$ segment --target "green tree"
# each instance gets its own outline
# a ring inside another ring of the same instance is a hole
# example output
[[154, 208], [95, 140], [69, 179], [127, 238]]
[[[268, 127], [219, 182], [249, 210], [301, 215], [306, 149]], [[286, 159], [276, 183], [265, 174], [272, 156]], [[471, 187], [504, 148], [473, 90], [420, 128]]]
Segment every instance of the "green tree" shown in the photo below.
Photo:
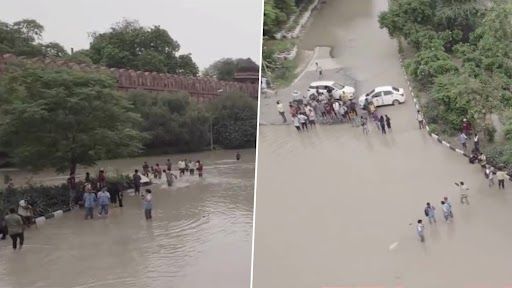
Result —
[[43, 56], [43, 49], [36, 41], [40, 40], [44, 30], [43, 26], [34, 20], [28, 19], [23, 19], [25, 20], [18, 21], [11, 24], [0, 21], [0, 54], [11, 53], [20, 56], [36, 57]]
[[228, 94], [221, 97], [209, 105], [208, 110], [212, 116], [213, 128], [213, 133], [214, 143], [218, 144], [225, 148], [231, 149], [238, 148], [255, 147], [256, 143], [257, 121], [257, 102], [242, 94]]
[[69, 55], [68, 53], [63, 46], [58, 43], [54, 42], [52, 42], [45, 44], [41, 44], [41, 45], [43, 52], [43, 56], [48, 57], [55, 57], [60, 58], [65, 57]]
[[203, 108], [196, 103], [192, 101], [189, 95], [180, 93], [173, 94], [161, 93], [155, 93], [139, 91], [128, 92], [127, 97], [133, 105], [133, 112], [140, 114], [143, 120], [140, 129], [148, 134], [148, 138], [144, 145], [150, 150], [160, 151], [165, 153], [178, 151], [181, 152], [188, 152], [201, 150], [208, 144], [209, 126], [209, 120]]
[[180, 46], [178, 42], [172, 38], [166, 30], [158, 26], [149, 27], [143, 27], [136, 21], [128, 20], [124, 20], [111, 27], [109, 31], [102, 33], [93, 33], [89, 53], [91, 60], [96, 64], [102, 64], [112, 68], [122, 68], [138, 70], [196, 76], [198, 73], [198, 69], [189, 54], [177, 56]]
[[78, 165], [94, 165], [97, 160], [128, 156], [138, 153], [142, 148], [143, 135], [134, 128], [141, 120], [137, 114], [130, 112], [131, 106], [116, 90], [114, 79], [110, 76], [101, 74], [85, 73], [67, 69], [53, 69], [19, 65], [11, 66], [8, 73], [1, 79], [5, 92], [0, 99], [0, 145], [14, 160], [17, 165], [35, 170], [50, 167], [61, 173], [67, 171], [73, 173]]
[[442, 47], [437, 49], [427, 50], [422, 50], [415, 55], [412, 59], [406, 61], [405, 68], [409, 75], [421, 85], [428, 86], [432, 84], [436, 78], [453, 72], [458, 71], [458, 67], [452, 62], [450, 56], [442, 50]]
[[258, 65], [253, 61], [249, 58], [244, 59], [242, 58], [235, 59], [231, 58], [222, 58], [212, 64], [203, 71], [203, 75], [206, 76], [214, 77], [218, 80], [223, 81], [232, 81], [234, 78], [236, 72], [241, 69], [259, 69]]
[[89, 55], [89, 51], [87, 50], [79, 50], [63, 58], [67, 59], [66, 60], [79, 64], [93, 64], [93, 63]]

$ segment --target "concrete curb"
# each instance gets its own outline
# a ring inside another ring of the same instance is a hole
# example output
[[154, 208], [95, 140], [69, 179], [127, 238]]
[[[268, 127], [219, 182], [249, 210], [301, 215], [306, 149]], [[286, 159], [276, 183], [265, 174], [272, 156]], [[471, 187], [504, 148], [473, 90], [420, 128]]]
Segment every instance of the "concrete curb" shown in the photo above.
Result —
[[46, 214], [46, 215], [35, 218], [35, 222], [37, 227], [44, 225], [46, 222], [46, 220], [54, 218], [58, 218], [62, 217], [63, 214], [72, 210], [72, 208], [68, 208], [70, 207], [63, 209], [55, 211], [51, 213]]
[[[432, 132], [429, 127], [428, 124], [425, 119], [424, 119], [426, 131], [431, 137], [439, 143], [453, 151], [469, 159], [470, 155], [463, 151], [455, 147], [449, 143], [443, 140], [437, 135], [433, 133]], [[408, 86], [409, 92], [415, 104], [415, 106], [416, 110], [421, 112], [422, 111], [418, 100], [415, 96], [412, 87], [411, 83], [405, 70], [403, 58], [401, 54], [400, 55], [400, 63], [402, 70], [404, 76], [407, 82]], [[507, 174], [506, 179], [511, 180], [509, 176]], [[497, 171], [496, 167], [489, 165]]]

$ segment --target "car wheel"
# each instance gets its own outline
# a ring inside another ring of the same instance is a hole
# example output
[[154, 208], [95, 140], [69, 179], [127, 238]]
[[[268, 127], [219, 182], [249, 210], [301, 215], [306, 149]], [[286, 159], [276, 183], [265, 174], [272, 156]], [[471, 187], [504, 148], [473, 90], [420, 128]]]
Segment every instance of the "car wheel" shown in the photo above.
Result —
[[393, 100], [392, 104], [396, 106], [396, 105], [400, 104], [399, 100], [395, 100], [397, 99]]

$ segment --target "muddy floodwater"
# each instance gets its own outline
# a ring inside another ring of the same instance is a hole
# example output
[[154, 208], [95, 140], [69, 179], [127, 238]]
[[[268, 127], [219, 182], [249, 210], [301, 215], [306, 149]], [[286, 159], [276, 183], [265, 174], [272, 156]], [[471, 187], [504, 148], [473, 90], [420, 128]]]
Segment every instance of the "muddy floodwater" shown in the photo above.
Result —
[[[377, 109], [379, 113], [390, 115], [393, 131], [382, 136], [371, 121], [370, 135], [363, 135], [362, 130], [348, 124], [319, 126], [316, 130], [299, 134], [291, 125], [261, 125], [259, 138], [253, 288], [389, 287], [440, 288], [471, 287], [507, 287], [512, 284], [512, 252], [510, 248], [512, 207], [511, 182], [506, 183], [506, 189], [489, 188], [480, 167], [469, 165], [467, 159], [440, 144], [417, 127], [414, 104], [401, 69], [396, 41], [388, 38], [387, 31], [378, 29], [377, 15], [387, 7], [387, 0], [329, 0], [314, 16], [301, 41], [301, 48], [312, 50], [319, 46], [315, 59], [324, 69], [324, 80], [333, 80], [355, 86], [357, 97], [377, 86], [390, 85], [405, 88], [407, 99], [405, 104]], [[261, 119], [264, 124], [278, 124], [280, 120], [275, 109], [275, 100], [289, 101], [291, 90], [305, 91], [309, 83], [318, 79], [314, 66], [309, 67], [291, 87], [282, 90], [272, 98], [263, 100]], [[465, 181], [468, 185], [471, 204], [467, 206], [459, 204], [455, 181]], [[451, 200], [455, 217], [453, 223], [444, 223], [440, 201], [445, 195]], [[431, 202], [437, 209], [437, 223], [430, 225], [423, 212], [426, 202]], [[419, 218], [425, 220], [426, 242], [420, 243], [416, 234], [415, 223]]]
[[83, 288], [110, 287], [190, 287], [249, 287], [250, 280], [255, 150], [241, 150], [241, 161], [235, 161], [235, 151], [223, 151], [171, 156], [110, 161], [99, 164], [114, 170], [129, 171], [139, 167], [145, 159], [150, 163], [163, 162], [169, 157], [175, 164], [179, 158], [200, 159], [205, 163], [204, 178], [200, 179], [196, 176], [186, 176], [177, 180], [175, 187], [169, 188], [162, 184], [153, 184], [153, 221], [145, 222], [142, 200], [132, 196], [125, 196], [125, 208], [111, 208], [111, 215], [104, 220], [97, 217], [92, 221], [83, 221], [83, 211], [75, 211], [64, 214], [61, 218], [48, 220], [40, 229], [31, 229], [25, 233], [25, 245], [22, 251], [13, 252], [9, 241], [0, 241], [0, 288], [49, 287]]

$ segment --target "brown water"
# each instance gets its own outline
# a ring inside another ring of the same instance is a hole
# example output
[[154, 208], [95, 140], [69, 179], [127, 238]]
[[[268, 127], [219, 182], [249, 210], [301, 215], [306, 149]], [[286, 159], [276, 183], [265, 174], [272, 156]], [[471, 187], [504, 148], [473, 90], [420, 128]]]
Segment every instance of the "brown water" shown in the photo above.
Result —
[[[384, 136], [373, 129], [368, 136], [363, 135], [361, 128], [354, 128], [349, 125], [322, 126], [309, 133], [298, 134], [292, 126], [260, 126], [253, 275], [253, 288], [386, 287], [506, 287], [512, 283], [512, 252], [510, 248], [512, 199], [510, 187], [503, 191], [488, 187], [480, 168], [468, 164], [467, 159], [439, 144], [417, 128], [414, 106], [407, 92], [408, 101], [403, 105], [378, 109], [381, 113], [390, 115], [394, 131]], [[325, 79], [340, 81], [353, 79], [357, 97], [376, 86], [389, 84], [407, 88], [400, 66], [396, 42], [387, 36], [387, 31], [378, 29], [377, 16], [386, 6], [386, 0], [330, 0], [317, 14], [305, 33], [301, 46], [311, 50], [317, 45], [331, 46], [332, 60], [322, 51], [316, 58], [324, 67]], [[437, 207], [437, 225], [426, 224], [426, 243], [419, 243], [414, 226], [417, 219], [424, 218], [423, 207], [428, 200]], [[470, 186], [470, 207], [458, 204], [458, 191], [453, 182], [463, 180]], [[308, 71], [291, 87], [278, 92], [283, 96], [293, 89], [303, 90], [317, 77], [314, 71]], [[452, 200], [455, 218], [453, 223], [444, 223], [440, 202], [444, 195]], [[259, 117], [267, 122], [280, 121], [271, 102]]]
[[[75, 211], [65, 214], [62, 218], [52, 219], [38, 229], [31, 229], [25, 234], [26, 242], [22, 251], [13, 252], [8, 241], [0, 241], [0, 288], [49, 287], [78, 287], [82, 288], [113, 287], [249, 287], [250, 278], [255, 150], [243, 150], [241, 161], [234, 160], [234, 151], [223, 151], [171, 156], [173, 163], [182, 158], [200, 159], [205, 163], [204, 178], [186, 176], [178, 180], [175, 187], [169, 189], [161, 184], [153, 184], [154, 197], [153, 222], [145, 222], [141, 200], [132, 196], [125, 197], [125, 208], [111, 208], [111, 214], [107, 219], [83, 220], [83, 211]], [[145, 160], [152, 163], [165, 161], [169, 156], [150, 158], [117, 160], [100, 163], [107, 169], [130, 171], [138, 167]]]

